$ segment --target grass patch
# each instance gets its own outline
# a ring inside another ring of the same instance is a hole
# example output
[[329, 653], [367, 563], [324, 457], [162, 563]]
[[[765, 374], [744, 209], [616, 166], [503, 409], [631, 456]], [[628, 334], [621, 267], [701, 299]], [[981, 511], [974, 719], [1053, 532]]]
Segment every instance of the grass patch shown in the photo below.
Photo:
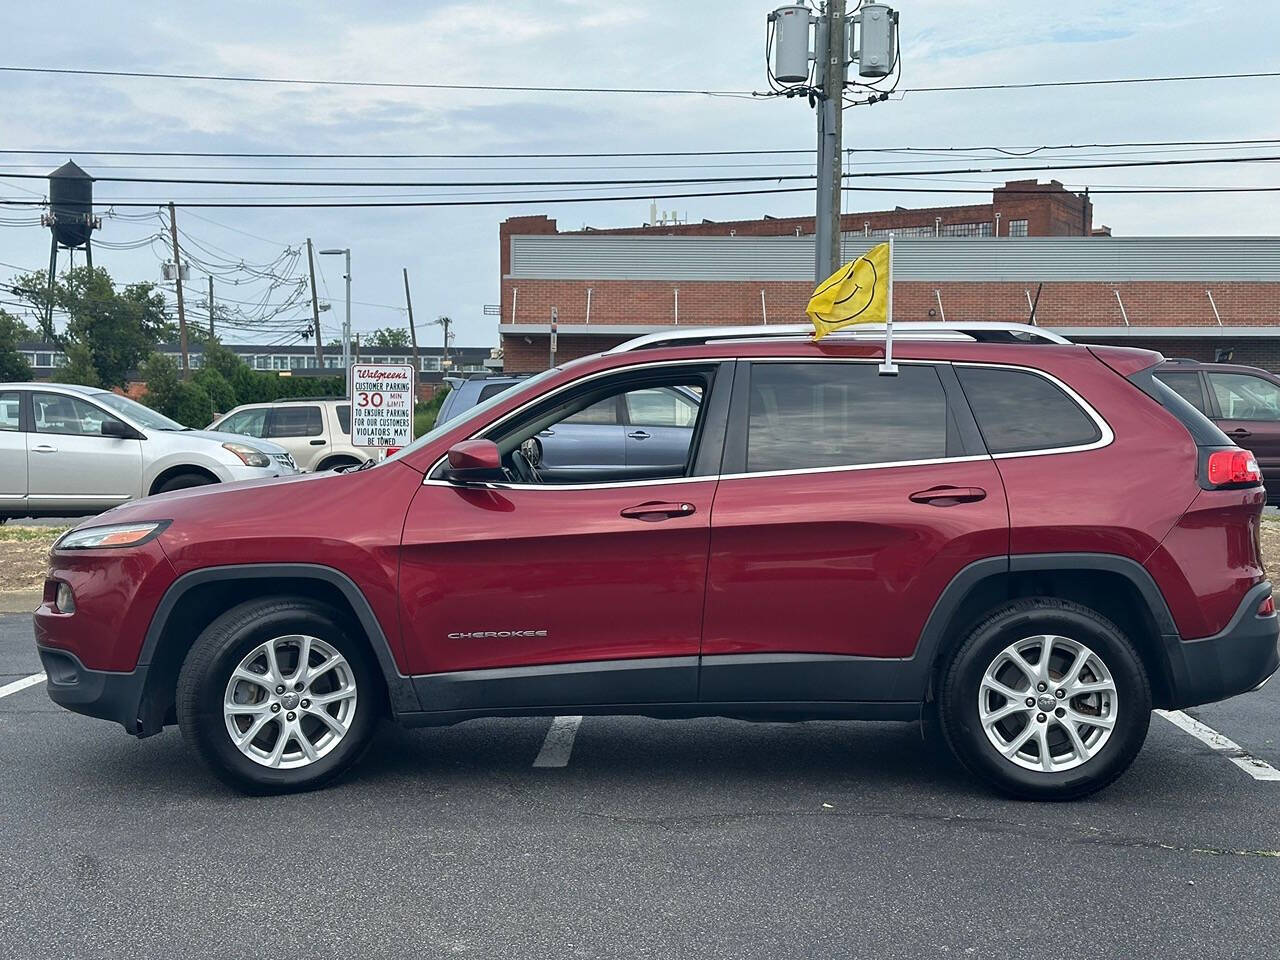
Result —
[[70, 527], [44, 527], [11, 525], [7, 524], [0, 527], [0, 542], [45, 542], [50, 543], [67, 530]]

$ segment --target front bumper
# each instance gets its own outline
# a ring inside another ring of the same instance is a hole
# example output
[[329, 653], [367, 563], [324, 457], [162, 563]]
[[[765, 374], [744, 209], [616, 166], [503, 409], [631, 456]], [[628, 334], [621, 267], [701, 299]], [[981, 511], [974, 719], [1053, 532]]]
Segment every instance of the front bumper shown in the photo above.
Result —
[[142, 702], [144, 693], [147, 667], [143, 666], [127, 673], [88, 669], [72, 652], [38, 645], [38, 652], [47, 677], [46, 688], [52, 701], [71, 711], [119, 723], [132, 735], [145, 736], [159, 731], [161, 724], [154, 718], [145, 718]]
[[1272, 592], [1271, 583], [1263, 582], [1253, 587], [1245, 597], [1225, 629], [1214, 636], [1188, 641], [1172, 638], [1166, 643], [1170, 658], [1173, 708], [1180, 708], [1217, 701], [1256, 689], [1280, 668], [1280, 621], [1275, 614], [1258, 617], [1257, 608]]

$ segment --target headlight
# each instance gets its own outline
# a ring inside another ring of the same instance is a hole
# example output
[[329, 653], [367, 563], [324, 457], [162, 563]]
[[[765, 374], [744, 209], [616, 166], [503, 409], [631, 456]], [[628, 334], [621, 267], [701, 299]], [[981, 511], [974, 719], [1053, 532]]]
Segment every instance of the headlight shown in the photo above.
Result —
[[144, 543], [155, 536], [168, 525], [169, 520], [80, 528], [67, 532], [52, 545], [54, 550], [101, 549], [134, 546]]
[[228, 442], [221, 445], [227, 450], [239, 458], [245, 465], [253, 467], [271, 467], [271, 460], [268, 455], [248, 445], [235, 442]]

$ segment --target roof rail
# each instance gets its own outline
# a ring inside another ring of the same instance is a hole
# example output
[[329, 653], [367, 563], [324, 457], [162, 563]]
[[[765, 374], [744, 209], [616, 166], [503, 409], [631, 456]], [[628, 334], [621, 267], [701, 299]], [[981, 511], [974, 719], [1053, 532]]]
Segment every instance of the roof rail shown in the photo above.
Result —
[[[952, 322], [904, 321], [893, 324], [895, 340], [948, 339], [964, 338], [984, 342], [1069, 344], [1069, 340], [1044, 328], [1027, 324], [986, 321]], [[624, 342], [605, 353], [621, 353], [670, 345], [755, 340], [805, 339], [812, 337], [813, 327], [807, 323], [782, 325], [729, 326], [676, 329], [646, 335]], [[857, 324], [832, 333], [828, 338], [885, 339], [885, 324]]]

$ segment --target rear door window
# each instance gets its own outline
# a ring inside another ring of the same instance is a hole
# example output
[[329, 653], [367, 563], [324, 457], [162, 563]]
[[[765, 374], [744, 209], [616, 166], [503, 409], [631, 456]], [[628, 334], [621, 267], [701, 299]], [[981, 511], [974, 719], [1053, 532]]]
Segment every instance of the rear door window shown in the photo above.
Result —
[[1155, 375], [1158, 379], [1202, 413], [1206, 412], [1205, 400], [1199, 374], [1194, 372], [1168, 373], [1162, 372]]
[[896, 377], [880, 377], [873, 363], [805, 363], [753, 363], [749, 393], [746, 471], [759, 472], [939, 459], [947, 457], [948, 413], [946, 394], [933, 366], [904, 364]]
[[290, 406], [273, 407], [268, 423], [268, 438], [291, 438], [317, 436], [323, 434], [323, 428], [320, 408], [316, 406]]
[[1086, 446], [1101, 439], [1102, 433], [1095, 421], [1063, 390], [1047, 378], [1028, 371], [989, 367], [969, 367], [957, 365], [955, 369], [990, 453], [1001, 454]]
[[1223, 420], [1280, 421], [1280, 387], [1268, 380], [1252, 375], [1232, 373], [1207, 373], [1208, 378]]

